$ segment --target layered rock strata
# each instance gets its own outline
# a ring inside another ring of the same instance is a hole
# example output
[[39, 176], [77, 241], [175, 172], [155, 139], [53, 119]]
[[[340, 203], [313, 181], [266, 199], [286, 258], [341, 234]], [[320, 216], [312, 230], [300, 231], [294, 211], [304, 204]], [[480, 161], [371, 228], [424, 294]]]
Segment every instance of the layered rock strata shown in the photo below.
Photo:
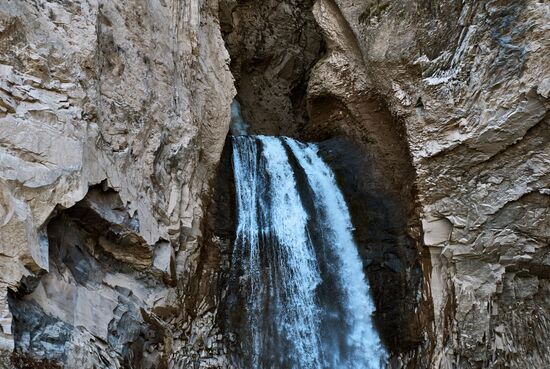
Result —
[[[0, 343], [5, 352], [13, 349], [73, 367], [229, 367], [227, 353], [239, 345], [232, 335], [225, 336], [220, 311], [233, 227], [232, 209], [222, 204], [232, 202], [227, 163], [220, 166], [217, 182], [212, 181], [229, 126], [230, 104], [235, 92], [222, 36], [223, 30], [243, 111], [253, 133], [286, 134], [302, 139], [322, 141], [323, 156], [333, 165], [351, 207], [373, 287], [382, 337], [392, 354], [391, 368], [537, 368], [549, 366], [550, 180], [548, 97], [550, 91], [549, 4], [538, 1], [436, 1], [335, 0], [264, 2], [236, 1], [147, 0], [62, 2], [11, 0], [0, 3]], [[390, 280], [386, 295], [381, 287]]]

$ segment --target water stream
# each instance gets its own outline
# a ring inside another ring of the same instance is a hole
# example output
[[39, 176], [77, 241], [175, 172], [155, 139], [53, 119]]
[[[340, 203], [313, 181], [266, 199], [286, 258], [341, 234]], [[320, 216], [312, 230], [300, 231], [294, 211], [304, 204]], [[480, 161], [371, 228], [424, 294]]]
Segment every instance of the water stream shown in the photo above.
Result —
[[243, 302], [245, 334], [243, 338], [249, 366], [254, 369], [375, 369], [384, 368], [387, 356], [372, 322], [373, 305], [361, 260], [352, 236], [352, 224], [347, 206], [331, 170], [318, 154], [316, 144], [305, 144], [286, 137], [251, 136], [233, 136], [233, 165], [235, 177], [238, 213], [236, 239], [233, 250], [231, 283]]

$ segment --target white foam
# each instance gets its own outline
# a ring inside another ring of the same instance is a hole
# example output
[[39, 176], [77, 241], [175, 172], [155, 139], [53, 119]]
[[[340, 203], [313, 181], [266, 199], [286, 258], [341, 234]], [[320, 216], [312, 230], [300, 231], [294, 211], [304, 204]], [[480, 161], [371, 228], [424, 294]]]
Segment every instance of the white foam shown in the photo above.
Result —
[[[351, 219], [343, 196], [337, 185], [331, 170], [318, 155], [316, 145], [304, 144], [288, 138], [242, 136], [233, 138], [233, 161], [236, 183], [238, 214], [237, 238], [234, 246], [233, 267], [240, 267], [244, 273], [239, 283], [246, 289], [247, 321], [251, 339], [252, 367], [268, 369], [265, 363], [276, 369], [277, 364], [299, 369], [379, 369], [384, 367], [387, 356], [372, 322], [373, 305], [357, 248], [353, 240]], [[342, 316], [334, 316], [335, 312], [326, 312], [332, 319], [342, 319], [344, 328], [327, 334], [344, 335], [345, 348], [333, 347], [332, 342], [320, 342], [327, 333], [320, 324], [324, 306], [317, 294], [321, 281], [318, 262], [319, 250], [308, 235], [308, 215], [298, 191], [295, 173], [290, 163], [285, 144], [305, 173], [309, 191], [314, 201], [314, 221], [322, 227], [322, 237], [315, 238], [331, 251], [334, 275], [326, 277], [334, 279], [340, 291], [333, 298], [340, 298]]]

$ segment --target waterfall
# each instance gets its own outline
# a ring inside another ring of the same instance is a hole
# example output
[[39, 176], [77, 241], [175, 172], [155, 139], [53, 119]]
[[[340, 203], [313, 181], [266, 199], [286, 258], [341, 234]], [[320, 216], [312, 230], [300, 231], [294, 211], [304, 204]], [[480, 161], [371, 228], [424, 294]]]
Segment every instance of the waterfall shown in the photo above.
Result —
[[233, 161], [238, 209], [236, 238], [233, 250], [231, 283], [243, 304], [245, 333], [244, 340], [250, 367], [254, 369], [376, 369], [385, 367], [386, 354], [374, 329], [371, 316], [374, 310], [360, 257], [352, 235], [352, 224], [347, 206], [331, 170], [319, 156], [315, 145], [302, 143], [286, 137], [241, 136], [233, 138]]
[[241, 112], [241, 107], [238, 101], [234, 99], [231, 104], [231, 115], [230, 128], [232, 135], [236, 136], [245, 135], [247, 134], [248, 125], [243, 118]]

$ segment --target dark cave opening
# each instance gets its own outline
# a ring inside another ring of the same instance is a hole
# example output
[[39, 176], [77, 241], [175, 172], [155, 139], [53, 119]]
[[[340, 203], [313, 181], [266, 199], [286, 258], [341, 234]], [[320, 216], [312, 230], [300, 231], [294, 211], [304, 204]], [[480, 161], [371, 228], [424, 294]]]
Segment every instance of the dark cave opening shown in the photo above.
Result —
[[318, 142], [321, 155], [333, 169], [348, 204], [355, 227], [355, 238], [364, 260], [366, 273], [376, 305], [375, 321], [384, 342], [390, 351], [396, 355], [424, 350], [425, 333], [430, 331], [429, 325], [432, 318], [430, 300], [423, 295], [425, 285], [423, 268], [430, 265], [429, 256], [423, 252], [422, 233], [419, 218], [419, 208], [416, 197], [415, 177], [403, 124], [392, 115], [382, 99], [374, 94], [364, 94], [345, 101], [338, 97], [330, 95], [315, 96], [308, 99], [309, 122], [301, 136], [302, 139]]
[[316, 63], [325, 53], [325, 44], [320, 30], [311, 11], [314, 0], [290, 0], [280, 1], [270, 0], [268, 1], [221, 1], [220, 6], [220, 19], [224, 39], [231, 58], [230, 68], [235, 79], [235, 85], [244, 120], [249, 123], [249, 134], [297, 136], [308, 120], [307, 111], [307, 88], [311, 70]]

